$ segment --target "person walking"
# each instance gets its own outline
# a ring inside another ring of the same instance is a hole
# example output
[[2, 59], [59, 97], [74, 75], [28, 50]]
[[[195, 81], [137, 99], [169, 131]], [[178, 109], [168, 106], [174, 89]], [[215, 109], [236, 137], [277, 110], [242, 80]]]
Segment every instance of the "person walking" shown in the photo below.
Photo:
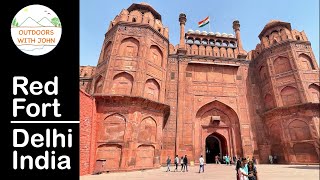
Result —
[[236, 166], [237, 160], [236, 156], [233, 156], [233, 162]]
[[176, 167], [174, 171], [174, 172], [178, 171], [179, 159], [178, 155], [177, 154], [174, 160], [175, 166]]
[[183, 161], [184, 165], [184, 168], [183, 173], [184, 171], [188, 172], [188, 166], [187, 168], [188, 164], [188, 159], [186, 154]]
[[170, 167], [171, 161], [170, 156], [168, 156], [167, 161], [167, 171], [166, 172], [170, 171]]
[[199, 168], [199, 174], [201, 172], [201, 168], [203, 173], [204, 171], [204, 159], [202, 155], [201, 155], [199, 159], [199, 163], [200, 167]]
[[277, 158], [276, 154], [275, 156], [274, 154], [273, 160], [274, 164], [277, 164], [278, 163]]
[[219, 157], [217, 154], [215, 157], [215, 164], [220, 164]]
[[184, 157], [182, 155], [180, 160], [181, 166], [181, 171], [183, 171], [184, 167]]
[[227, 154], [225, 157], [225, 158], [226, 165], [231, 165], [230, 162], [230, 158]]

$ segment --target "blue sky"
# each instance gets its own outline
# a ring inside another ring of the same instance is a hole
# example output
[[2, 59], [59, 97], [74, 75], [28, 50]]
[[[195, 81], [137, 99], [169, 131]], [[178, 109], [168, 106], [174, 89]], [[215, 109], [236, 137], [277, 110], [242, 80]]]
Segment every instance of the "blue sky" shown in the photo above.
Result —
[[197, 22], [210, 15], [211, 30], [214, 32], [227, 33], [233, 33], [232, 24], [233, 20], [239, 20], [241, 33], [242, 42], [245, 50], [249, 51], [255, 48], [259, 40], [258, 36], [263, 28], [270, 20], [275, 19], [291, 23], [292, 29], [296, 29], [300, 31], [304, 30], [311, 44], [319, 66], [319, 0], [298, 1], [288, 0], [269, 0], [265, 1], [247, 0], [200, 0], [146, 0], [142, 1], [124, 0], [80, 0], [80, 65], [96, 65], [98, 60], [105, 34], [110, 22], [122, 9], [126, 9], [133, 3], [147, 2], [157, 11], [161, 14], [163, 24], [169, 28], [169, 42], [175, 45], [179, 43], [179, 27], [178, 16], [183, 11], [187, 16], [186, 31], [189, 29], [197, 30], [195, 29], [209, 31], [209, 27], [197, 28]]

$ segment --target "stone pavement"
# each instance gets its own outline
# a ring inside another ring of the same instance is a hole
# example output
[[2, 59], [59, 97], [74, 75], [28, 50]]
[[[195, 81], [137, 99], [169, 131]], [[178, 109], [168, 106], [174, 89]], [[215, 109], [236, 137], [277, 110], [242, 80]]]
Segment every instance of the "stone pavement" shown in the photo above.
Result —
[[[150, 180], [160, 180], [164, 179], [169, 180], [207, 180], [211, 179], [228, 180], [236, 180], [235, 171], [235, 166], [233, 165], [231, 166], [210, 164], [205, 166], [205, 172], [200, 174], [198, 172], [198, 166], [189, 167], [189, 172], [173, 172], [174, 168], [172, 165], [171, 172], [165, 172], [167, 167], [163, 167], [159, 169], [141, 171], [127, 172], [116, 173], [112, 173], [97, 175], [93, 175], [81, 176], [79, 180], [143, 180], [141, 179]], [[319, 165], [261, 165], [257, 165], [258, 175], [259, 180], [319, 180]]]

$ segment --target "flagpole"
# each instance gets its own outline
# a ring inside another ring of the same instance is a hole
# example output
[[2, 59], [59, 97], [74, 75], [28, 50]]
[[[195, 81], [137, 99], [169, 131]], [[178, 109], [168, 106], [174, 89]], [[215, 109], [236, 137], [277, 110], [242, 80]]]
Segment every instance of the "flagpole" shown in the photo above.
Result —
[[209, 32], [211, 32], [211, 26], [210, 23], [211, 25], [210, 20], [210, 16], [209, 18]]

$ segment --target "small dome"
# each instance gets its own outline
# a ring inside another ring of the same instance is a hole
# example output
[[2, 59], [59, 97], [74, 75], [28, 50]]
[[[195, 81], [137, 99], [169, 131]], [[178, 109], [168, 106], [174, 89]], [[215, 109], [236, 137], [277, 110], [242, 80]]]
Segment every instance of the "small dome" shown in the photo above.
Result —
[[214, 35], [214, 32], [209, 32], [208, 35]]
[[144, 5], [151, 6], [149, 4], [145, 2], [142, 2], [139, 4]]
[[216, 34], [215, 32], [216, 36], [221, 36], [220, 32], [216, 32]]
[[195, 34], [200, 34], [200, 31], [199, 30], [195, 30]]
[[275, 24], [273, 23], [282, 22], [280, 20], [276, 20], [272, 19], [274, 20], [270, 20], [266, 25]]
[[193, 33], [195, 32], [191, 29], [190, 29], [186, 32], [189, 33]]
[[222, 37], [226, 37], [229, 36], [225, 33], [222, 33], [221, 35]]
[[207, 35], [207, 32], [206, 31], [202, 31], [201, 34], [203, 35]]
[[235, 36], [232, 34], [227, 35], [232, 38]]

